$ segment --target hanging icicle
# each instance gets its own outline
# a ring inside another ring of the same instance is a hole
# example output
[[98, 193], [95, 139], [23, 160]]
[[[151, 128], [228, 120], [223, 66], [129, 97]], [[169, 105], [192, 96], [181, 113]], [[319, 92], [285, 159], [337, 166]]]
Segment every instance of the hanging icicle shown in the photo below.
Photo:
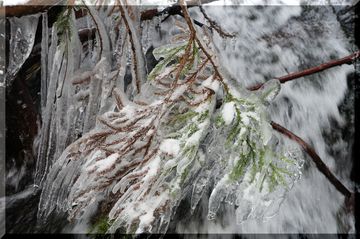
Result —
[[10, 86], [13, 79], [31, 53], [34, 44], [36, 32], [37, 27], [40, 14], [35, 14], [37, 15], [24, 16], [20, 18], [14, 17], [9, 19], [10, 23], [10, 27], [11, 35], [9, 51], [9, 64], [7, 68], [7, 85]]

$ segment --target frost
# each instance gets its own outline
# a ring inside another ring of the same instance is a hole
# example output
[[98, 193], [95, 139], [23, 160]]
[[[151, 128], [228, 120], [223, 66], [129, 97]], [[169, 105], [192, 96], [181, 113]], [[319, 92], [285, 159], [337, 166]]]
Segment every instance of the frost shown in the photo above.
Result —
[[180, 150], [180, 145], [178, 140], [174, 139], [166, 139], [161, 143], [160, 148], [160, 150], [163, 152], [173, 156], [177, 156]]

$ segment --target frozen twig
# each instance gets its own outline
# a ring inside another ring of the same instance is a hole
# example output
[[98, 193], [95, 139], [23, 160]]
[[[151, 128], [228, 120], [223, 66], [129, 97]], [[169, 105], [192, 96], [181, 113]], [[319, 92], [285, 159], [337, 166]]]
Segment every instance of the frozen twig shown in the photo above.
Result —
[[233, 34], [228, 33], [223, 30], [222, 29], [218, 24], [207, 15], [205, 11], [201, 5], [199, 5], [199, 8], [204, 17], [209, 23], [212, 28], [223, 38], [230, 37], [228, 38], [233, 38], [236, 36]]
[[354, 194], [332, 173], [328, 167], [322, 160], [313, 148], [301, 138], [282, 126], [272, 121], [271, 124], [272, 128], [282, 134], [286, 136], [300, 145], [304, 151], [308, 154], [316, 165], [319, 170], [333, 185], [337, 190], [347, 198], [349, 198]]
[[[150, 9], [146, 10], [141, 13], [141, 19], [142, 21], [147, 20], [151, 20], [156, 17], [159, 16], [161, 16], [165, 14], [172, 15], [177, 15], [181, 14], [181, 6], [177, 4], [172, 5], [160, 11], [157, 9]], [[204, 0], [200, 1], [186, 1], [187, 8], [196, 7], [194, 6], [199, 6], [199, 2], [201, 4], [211, 3], [210, 2], [216, 1], [214, 0]]]
[[[352, 64], [354, 60], [358, 59], [360, 56], [360, 51], [358, 51], [350, 55], [340, 59], [330, 61], [314, 67], [301, 71], [280, 77], [275, 78], [277, 79], [282, 83], [303, 77], [309, 75], [320, 72], [333, 67], [338, 66], [345, 64]], [[259, 83], [261, 84], [258, 84], [248, 88], [248, 90], [253, 91], [257, 90], [262, 87], [263, 83]]]
[[117, 0], [118, 8], [121, 14], [121, 16], [127, 29], [132, 51], [133, 56], [132, 61], [133, 59], [134, 70], [135, 76], [134, 76], [137, 93], [140, 93], [140, 84], [144, 82], [145, 81], [146, 73], [144, 70], [145, 64], [143, 53], [141, 48], [141, 44], [137, 35], [135, 27], [132, 25], [130, 16], [129, 15], [125, 6], [126, 6], [121, 0]]
[[181, 5], [184, 16], [190, 31], [195, 37], [195, 39], [200, 48], [209, 60], [214, 69], [215, 73], [215, 77], [221, 82], [226, 92], [228, 91], [228, 87], [224, 80], [224, 79], [219, 69], [212, 56], [207, 50], [203, 43], [202, 42], [196, 35], [197, 32], [194, 26], [191, 18], [187, 9], [186, 4], [184, 0], [180, 0], [180, 5]]

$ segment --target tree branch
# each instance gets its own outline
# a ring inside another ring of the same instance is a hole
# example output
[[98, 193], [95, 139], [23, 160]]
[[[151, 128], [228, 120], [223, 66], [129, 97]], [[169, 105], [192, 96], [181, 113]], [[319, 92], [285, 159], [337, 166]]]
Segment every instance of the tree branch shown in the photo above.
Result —
[[[147, 20], [151, 20], [155, 17], [160, 16], [165, 14], [172, 15], [180, 15], [182, 10], [180, 5], [179, 4], [175, 4], [173, 5], [168, 7], [160, 11], [157, 9], [152, 9], [146, 10], [141, 13], [141, 21]], [[200, 0], [198, 1], [195, 0], [191, 1], [186, 1], [187, 8], [196, 7], [194, 6], [199, 6], [199, 3], [202, 4], [210, 3], [217, 0]]]
[[[301, 71], [280, 77], [274, 79], [277, 79], [282, 83], [296, 79], [302, 77], [316, 73], [320, 72], [333, 67], [338, 66], [345, 64], [352, 64], [354, 60], [360, 57], [360, 51], [358, 51], [350, 55], [340, 59], [330, 61], [314, 67]], [[257, 90], [262, 87], [264, 83], [259, 83], [261, 84], [258, 84], [248, 88], [248, 90], [253, 91]]]
[[228, 38], [233, 38], [236, 36], [233, 34], [228, 33], [223, 30], [222, 29], [218, 24], [207, 15], [205, 11], [201, 5], [199, 5], [199, 8], [204, 17], [209, 23], [212, 28], [223, 38], [230, 37]]
[[[46, 11], [52, 7], [58, 5], [64, 5], [66, 2], [66, 0], [29, 0], [26, 4], [22, 5], [18, 5], [10, 6], [0, 7], [0, 14], [5, 12], [5, 16], [8, 17], [15, 17], [13, 16], [19, 17], [27, 15], [35, 14], [41, 12]], [[1, 17], [5, 17], [2, 14], [1, 15]]]
[[348, 198], [352, 197], [354, 193], [349, 190], [345, 185], [341, 183], [339, 179], [332, 173], [328, 167], [321, 159], [312, 147], [303, 140], [301, 138], [282, 126], [272, 121], [271, 120], [271, 125], [273, 129], [286, 136], [292, 140], [298, 143], [302, 148], [312, 159], [318, 169], [331, 183], [335, 188], [347, 198]]

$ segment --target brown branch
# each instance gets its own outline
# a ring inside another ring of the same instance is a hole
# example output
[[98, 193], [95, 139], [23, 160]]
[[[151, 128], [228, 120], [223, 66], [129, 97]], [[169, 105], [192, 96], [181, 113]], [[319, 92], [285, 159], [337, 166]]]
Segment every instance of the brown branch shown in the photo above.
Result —
[[303, 140], [301, 138], [282, 126], [272, 121], [271, 120], [271, 125], [273, 129], [286, 136], [292, 140], [298, 143], [302, 148], [312, 159], [318, 169], [331, 183], [335, 188], [347, 198], [349, 198], [353, 196], [353, 192], [352, 192], [343, 184], [341, 182], [330, 170], [327, 165], [323, 162], [319, 156], [312, 147]]
[[[61, 6], [62, 5], [73, 5], [72, 1], [60, 0], [29, 0], [26, 4], [22, 5], [18, 5], [10, 6], [0, 7], [0, 16], [3, 16], [4, 11], [5, 12], [6, 17], [19, 17], [27, 15], [35, 14], [41, 12], [49, 10], [52, 7], [57, 5]], [[177, 15], [181, 13], [181, 7], [176, 4], [171, 6], [170, 6], [161, 11], [157, 9], [152, 9], [146, 10], [141, 12], [141, 21], [147, 20], [151, 20], [156, 17], [165, 14], [173, 15]], [[187, 1], [188, 8], [198, 6], [200, 2], [200, 4], [204, 4], [209, 3], [216, 0], [204, 0], [198, 1], [194, 0], [192, 1]], [[88, 14], [82, 9], [80, 11], [76, 11], [76, 18], [80, 18]], [[114, 12], [115, 10], [110, 11]]]
[[[345, 64], [352, 64], [354, 60], [360, 57], [360, 51], [358, 51], [350, 55], [340, 59], [330, 61], [314, 67], [301, 71], [293, 73], [280, 77], [274, 78], [277, 79], [282, 83], [296, 79], [302, 77], [316, 73], [320, 72], [333, 67], [338, 66]], [[248, 88], [248, 90], [253, 91], [257, 90], [262, 87], [264, 83], [259, 83], [261, 84], [258, 84]]]
[[[157, 9], [152, 9], [146, 10], [141, 12], [141, 21], [147, 20], [151, 20], [156, 17], [159, 16], [166, 15], [164, 14], [173, 15], [180, 15], [182, 10], [180, 5], [176, 4], [173, 5], [168, 7], [160, 11]], [[199, 6], [199, 3], [202, 4], [210, 3], [217, 0], [204, 0], [200, 1], [193, 0], [195, 1], [186, 1], [187, 8], [196, 7], [194, 6]]]
[[83, 28], [78, 31], [78, 33], [80, 40], [82, 43], [85, 42], [89, 40], [91, 40], [95, 39], [95, 37], [97, 30], [96, 28]]
[[5, 12], [5, 16], [8, 17], [12, 17], [16, 16], [17, 17], [21, 17], [27, 15], [35, 14], [41, 12], [46, 11], [52, 7], [58, 5], [63, 5], [67, 1], [63, 0], [29, 0], [26, 4], [22, 5], [18, 5], [10, 6], [0, 7], [0, 17], [3, 17], [3, 13]]

